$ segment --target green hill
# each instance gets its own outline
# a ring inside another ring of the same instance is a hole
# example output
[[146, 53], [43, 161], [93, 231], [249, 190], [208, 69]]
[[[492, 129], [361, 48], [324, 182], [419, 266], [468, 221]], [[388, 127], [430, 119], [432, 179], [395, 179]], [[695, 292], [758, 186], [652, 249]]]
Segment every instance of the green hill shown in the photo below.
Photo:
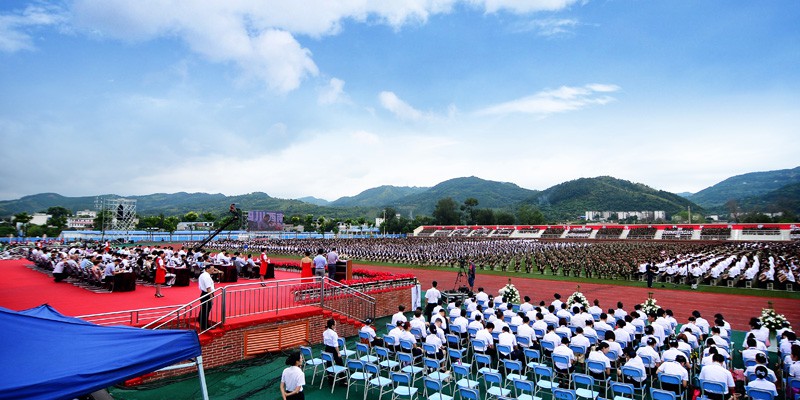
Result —
[[574, 220], [586, 211], [623, 211], [664, 210], [669, 215], [684, 210], [689, 206], [698, 211], [703, 211], [692, 202], [682, 197], [672, 193], [651, 188], [643, 184], [622, 180], [606, 176], [593, 178], [582, 178], [556, 185], [547, 189], [523, 202], [540, 208], [548, 219], [556, 221]]
[[739, 201], [739, 207], [742, 211], [747, 212], [755, 211], [772, 213], [777, 212], [790, 212], [796, 215], [800, 214], [800, 183], [793, 183], [762, 195], [746, 198]]
[[357, 206], [366, 207], [381, 207], [393, 204], [403, 197], [423, 192], [429, 189], [424, 187], [402, 187], [387, 185], [374, 188], [368, 189], [354, 196], [346, 197], [341, 197], [330, 204], [334, 206], [347, 207]]
[[761, 172], [755, 172], [731, 177], [722, 181], [693, 195], [688, 199], [706, 208], [711, 208], [721, 206], [730, 200], [738, 200], [750, 198], [768, 193], [790, 184], [800, 183], [800, 167], [796, 167], [791, 169]]
[[474, 198], [478, 200], [480, 208], [505, 208], [510, 207], [523, 200], [536, 195], [537, 191], [522, 188], [512, 183], [491, 181], [473, 177], [462, 177], [448, 180], [440, 183], [423, 192], [406, 196], [398, 200], [395, 205], [399, 210], [412, 211], [416, 214], [422, 214], [431, 215], [438, 201], [443, 198], [452, 197], [457, 203], [461, 203], [468, 198]]

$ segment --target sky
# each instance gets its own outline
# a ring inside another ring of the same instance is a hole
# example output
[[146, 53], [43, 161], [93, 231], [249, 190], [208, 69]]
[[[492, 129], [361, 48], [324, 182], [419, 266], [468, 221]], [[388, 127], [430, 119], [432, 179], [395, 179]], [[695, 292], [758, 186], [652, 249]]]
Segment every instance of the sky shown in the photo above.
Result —
[[71, 1], [1, 1], [0, 15], [0, 200], [45, 192], [74, 196], [201, 192], [235, 195], [261, 191], [278, 198], [319, 197], [330, 201], [382, 185], [427, 187], [455, 177], [473, 176], [539, 190], [573, 179], [607, 175], [674, 192], [696, 192], [737, 174], [797, 167], [800, 141], [800, 2], [792, 0], [761, 1], [520, 0], [266, 1], [75, 0]]

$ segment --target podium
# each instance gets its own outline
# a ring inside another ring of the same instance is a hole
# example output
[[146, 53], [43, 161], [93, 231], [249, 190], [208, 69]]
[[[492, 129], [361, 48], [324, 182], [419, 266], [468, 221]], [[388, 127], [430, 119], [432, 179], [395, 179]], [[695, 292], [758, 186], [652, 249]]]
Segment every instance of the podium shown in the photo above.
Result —
[[352, 279], [352, 263], [351, 259], [346, 261], [338, 261], [336, 265], [336, 269], [335, 278], [336, 281], [348, 280]]

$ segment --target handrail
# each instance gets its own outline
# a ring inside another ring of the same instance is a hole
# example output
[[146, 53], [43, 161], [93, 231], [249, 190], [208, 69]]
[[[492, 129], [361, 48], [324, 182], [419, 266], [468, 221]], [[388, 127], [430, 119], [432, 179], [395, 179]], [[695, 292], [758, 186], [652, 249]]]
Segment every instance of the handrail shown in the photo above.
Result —
[[[168, 305], [162, 306], [129, 310], [124, 310], [101, 313], [83, 315], [75, 317], [100, 325], [116, 325], [124, 323], [135, 325], [146, 319], [146, 315], [156, 314], [155, 311], [162, 311], [156, 315], [163, 316], [163, 312], [165, 309], [172, 310], [182, 306], [178, 305]], [[145, 318], [142, 317], [144, 313]]]
[[[355, 289], [353, 287], [331, 280], [327, 277], [322, 280], [322, 286], [321, 306], [350, 318], [362, 321], [368, 318], [374, 319], [376, 308], [376, 302], [375, 298]], [[361, 301], [353, 301], [355, 297]]]

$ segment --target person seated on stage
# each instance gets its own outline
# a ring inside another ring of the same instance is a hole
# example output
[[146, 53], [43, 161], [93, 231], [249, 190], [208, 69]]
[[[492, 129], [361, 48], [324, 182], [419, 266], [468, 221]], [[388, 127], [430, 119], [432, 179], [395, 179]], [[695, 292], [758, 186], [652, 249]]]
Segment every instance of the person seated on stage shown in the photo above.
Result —
[[62, 259], [55, 264], [53, 271], [54, 282], [60, 282], [68, 277], [67, 271], [66, 273], [67, 263], [66, 259]]
[[231, 265], [231, 260], [226, 250], [223, 250], [215, 256], [215, 264], [223, 266], [227, 266]]

